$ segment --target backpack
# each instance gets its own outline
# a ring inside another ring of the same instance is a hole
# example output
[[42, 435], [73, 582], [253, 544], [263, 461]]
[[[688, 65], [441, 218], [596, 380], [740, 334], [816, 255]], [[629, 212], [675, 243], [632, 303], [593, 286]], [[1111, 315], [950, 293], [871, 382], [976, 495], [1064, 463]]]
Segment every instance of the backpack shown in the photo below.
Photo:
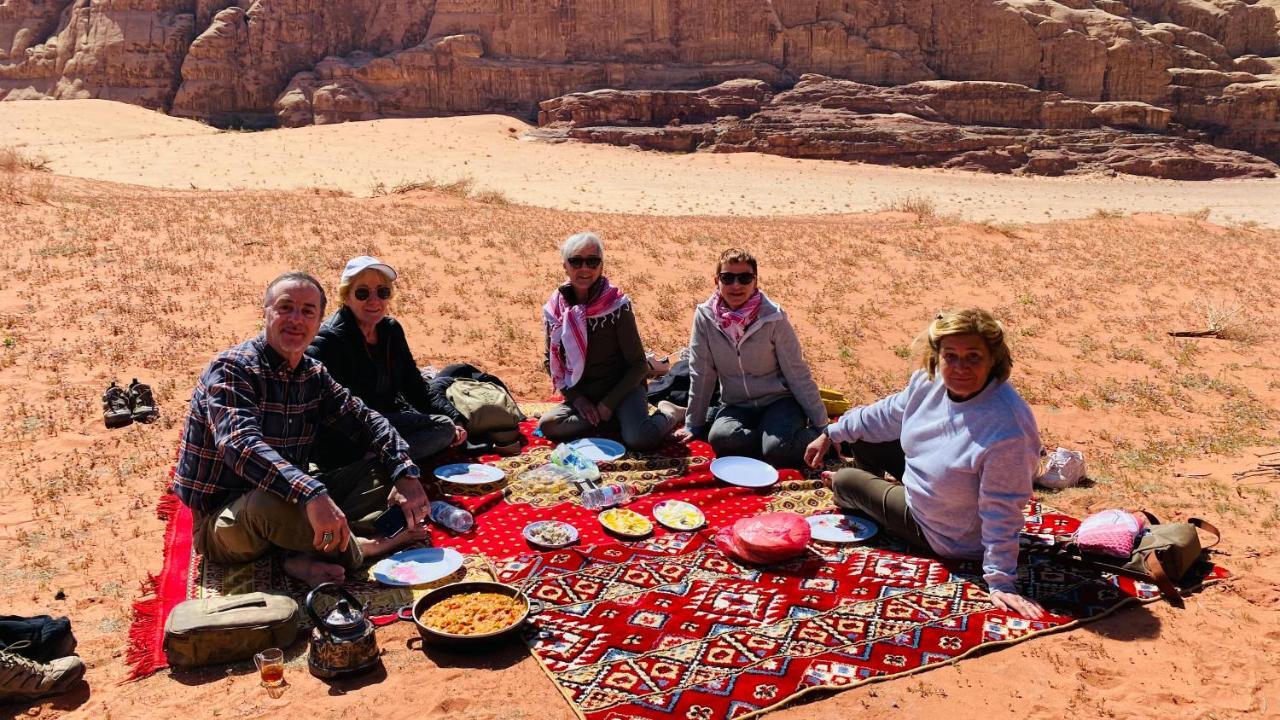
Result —
[[494, 383], [464, 378], [456, 378], [445, 391], [447, 398], [464, 418], [468, 435], [476, 438], [489, 437], [498, 440], [498, 436], [510, 438], [514, 432], [518, 438], [518, 425], [525, 418], [515, 401], [504, 388]]
[[[1217, 545], [1221, 538], [1221, 533], [1213, 524], [1198, 518], [1189, 518], [1187, 522], [1163, 524], [1153, 515], [1144, 512], [1150, 522], [1149, 531], [1140, 537], [1131, 554], [1127, 559], [1082, 552], [1075, 542], [1061, 543], [1054, 548], [1055, 556], [1067, 562], [1093, 569], [1125, 576], [1156, 586], [1167, 601], [1176, 605], [1181, 603], [1179, 584], [1208, 549]], [[1215, 535], [1214, 543], [1202, 547], [1199, 535], [1200, 528]]]

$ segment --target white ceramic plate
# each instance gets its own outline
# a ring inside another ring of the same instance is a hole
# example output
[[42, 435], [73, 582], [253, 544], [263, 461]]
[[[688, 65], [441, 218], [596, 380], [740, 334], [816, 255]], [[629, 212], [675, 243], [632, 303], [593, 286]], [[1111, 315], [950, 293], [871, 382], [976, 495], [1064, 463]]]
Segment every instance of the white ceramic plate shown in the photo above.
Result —
[[[572, 544], [578, 540], [579, 534], [576, 528], [568, 523], [552, 520], [532, 522], [524, 528], [523, 536], [531, 545], [551, 549], [559, 549]], [[566, 540], [556, 543], [546, 542], [537, 538], [536, 534], [540, 528], [558, 526], [565, 532]]]
[[811, 530], [811, 535], [814, 540], [837, 543], [861, 542], [874, 536], [879, 529], [875, 522], [862, 517], [839, 513], [811, 516], [806, 518]]
[[439, 580], [455, 573], [463, 564], [463, 556], [457, 551], [451, 548], [419, 548], [398, 552], [381, 560], [371, 567], [370, 573], [377, 581], [388, 585], [403, 586], [421, 585]]
[[733, 485], [754, 488], [768, 487], [776, 483], [778, 479], [778, 471], [767, 463], [751, 458], [739, 456], [727, 456], [713, 460], [710, 467], [712, 474], [719, 479]]
[[435, 476], [443, 481], [465, 485], [476, 485], [497, 482], [505, 478], [505, 473], [495, 466], [477, 463], [459, 463], [437, 467], [434, 472]]
[[622, 444], [606, 438], [583, 438], [569, 443], [569, 446], [588, 459], [594, 462], [608, 462], [619, 459], [625, 454], [626, 450]]
[[669, 529], [680, 531], [692, 530], [700, 527], [706, 523], [704, 514], [695, 506], [687, 502], [676, 500], [667, 500], [656, 504], [653, 508], [653, 516], [658, 523]]

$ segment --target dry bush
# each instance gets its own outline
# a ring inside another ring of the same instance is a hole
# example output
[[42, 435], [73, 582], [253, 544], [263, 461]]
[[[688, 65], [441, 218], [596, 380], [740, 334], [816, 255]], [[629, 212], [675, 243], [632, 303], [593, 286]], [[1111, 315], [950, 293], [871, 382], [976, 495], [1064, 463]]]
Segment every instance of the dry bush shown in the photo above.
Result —
[[13, 173], [23, 170], [49, 172], [49, 160], [42, 156], [34, 155], [14, 146], [0, 147], [0, 172]]
[[880, 206], [879, 210], [883, 212], [896, 212], [913, 214], [922, 220], [932, 219], [938, 215], [936, 204], [932, 198], [920, 195], [906, 195], [894, 199]]

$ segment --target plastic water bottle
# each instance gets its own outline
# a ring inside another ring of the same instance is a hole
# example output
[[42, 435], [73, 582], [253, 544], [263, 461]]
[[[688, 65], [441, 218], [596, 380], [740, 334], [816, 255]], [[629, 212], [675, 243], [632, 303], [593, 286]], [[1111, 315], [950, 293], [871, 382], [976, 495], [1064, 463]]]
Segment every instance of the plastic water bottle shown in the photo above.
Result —
[[555, 448], [550, 457], [552, 463], [569, 469], [579, 481], [593, 482], [599, 478], [600, 474], [597, 465], [567, 444], [560, 444]]
[[587, 510], [601, 510], [623, 504], [630, 501], [632, 497], [632, 493], [629, 487], [622, 484], [612, 483], [597, 487], [583, 489], [581, 496], [581, 503]]
[[430, 519], [438, 525], [458, 533], [467, 533], [474, 525], [474, 519], [471, 513], [465, 509], [459, 508], [443, 501], [435, 500], [430, 503]]

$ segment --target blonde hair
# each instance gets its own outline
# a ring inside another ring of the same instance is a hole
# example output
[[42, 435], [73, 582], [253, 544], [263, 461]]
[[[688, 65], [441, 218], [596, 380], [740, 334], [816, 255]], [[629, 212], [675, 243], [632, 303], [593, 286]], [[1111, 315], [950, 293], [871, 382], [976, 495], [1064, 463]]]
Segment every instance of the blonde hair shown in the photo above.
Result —
[[979, 308], [963, 308], [940, 311], [913, 343], [919, 358], [919, 368], [926, 370], [931, 381], [936, 376], [942, 339], [946, 337], [973, 334], [981, 337], [993, 360], [991, 376], [1005, 382], [1009, 378], [1013, 362], [1004, 334], [1003, 326], [986, 310]]
[[337, 288], [338, 294], [341, 302], [345, 305], [348, 301], [353, 284], [358, 277], [366, 272], [372, 271], [377, 273], [387, 280], [388, 284], [393, 285], [395, 281], [380, 270], [371, 266], [353, 276], [341, 280]]

